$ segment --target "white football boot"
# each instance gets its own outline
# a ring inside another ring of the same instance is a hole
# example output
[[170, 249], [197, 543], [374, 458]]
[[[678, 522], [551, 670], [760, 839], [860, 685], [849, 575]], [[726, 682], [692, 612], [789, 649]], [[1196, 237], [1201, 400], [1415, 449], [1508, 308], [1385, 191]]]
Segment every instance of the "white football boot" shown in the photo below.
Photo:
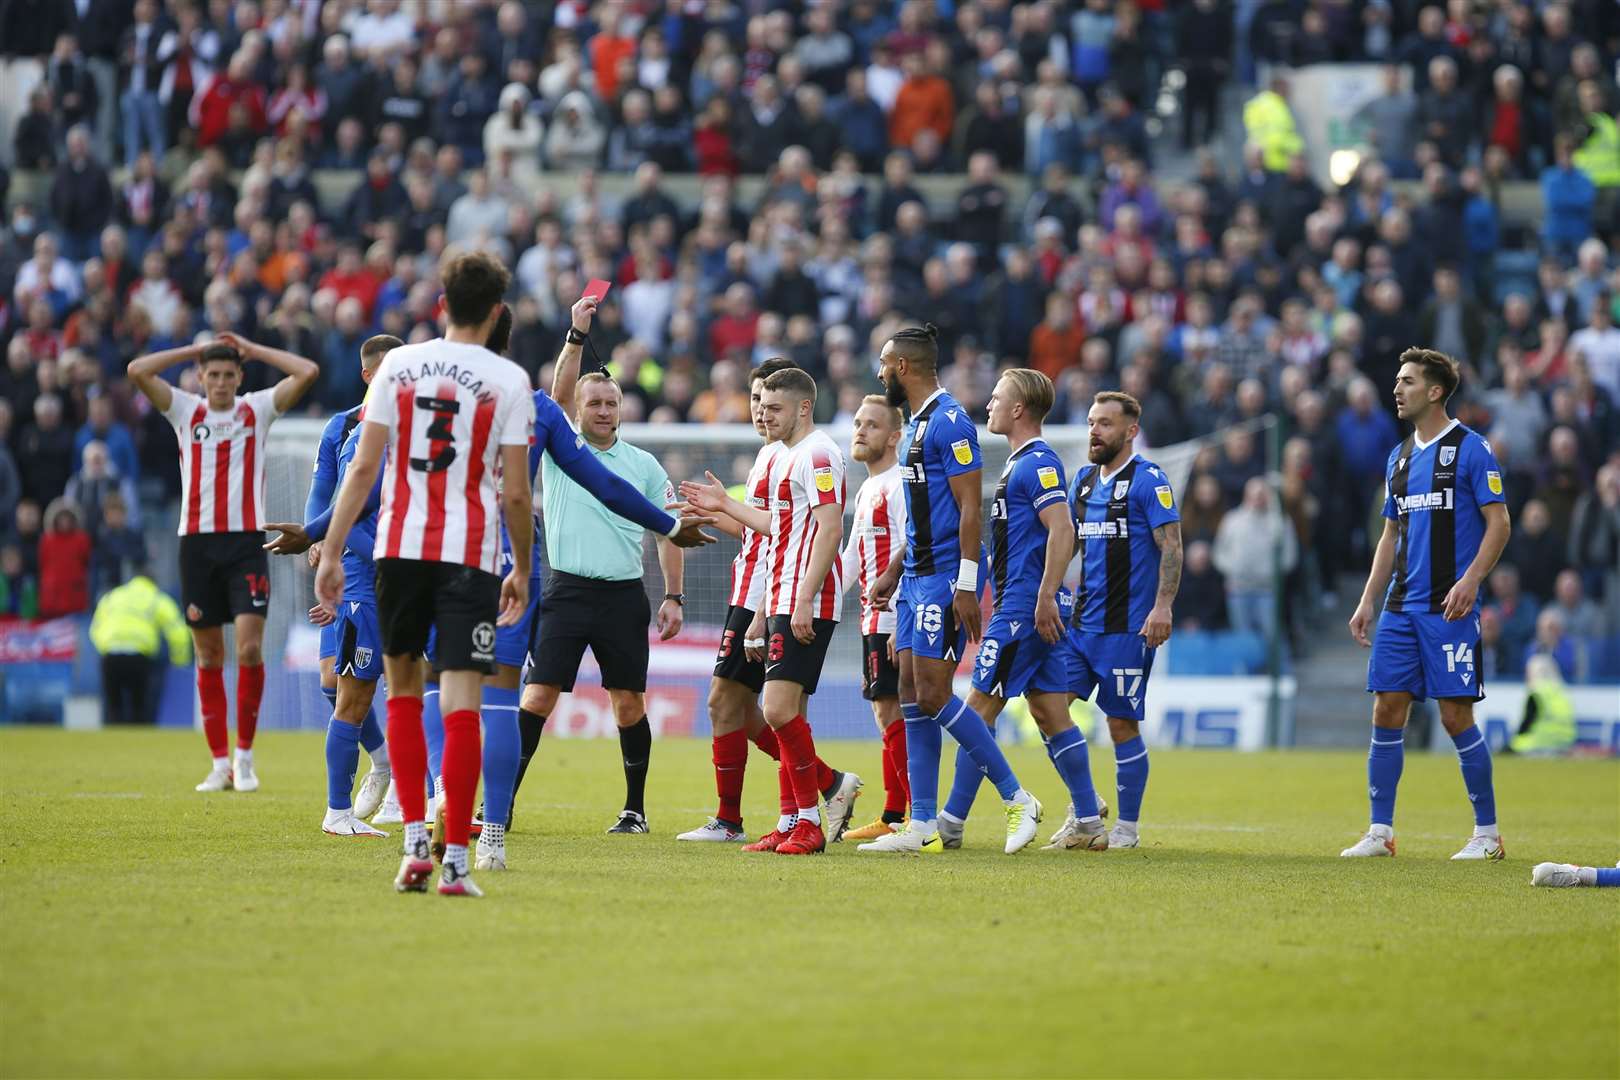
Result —
[[1026, 847], [1035, 837], [1038, 825], [1042, 818], [1042, 806], [1038, 799], [1026, 791], [1021, 791], [1024, 801], [1015, 800], [1006, 804], [1007, 826], [1007, 836], [1004, 850], [1006, 854], [1014, 854]]
[[1063, 850], [1074, 849], [1104, 851], [1109, 848], [1109, 836], [1106, 828], [1100, 818], [1083, 823], [1073, 815], [1072, 804], [1063, 824], [1052, 836], [1042, 850]]
[[389, 834], [366, 823], [351, 809], [338, 810], [329, 808], [326, 813], [322, 825], [323, 832], [336, 836], [370, 838], [386, 838]]
[[906, 828], [858, 845], [857, 851], [872, 853], [921, 854], [939, 852], [942, 846], [939, 832], [935, 829], [926, 829], [917, 822], [911, 822]]
[[237, 749], [234, 764], [234, 781], [235, 789], [239, 792], [253, 792], [259, 789], [260, 783], [255, 770], [251, 751], [245, 751]]
[[697, 828], [680, 834], [675, 838], [679, 841], [698, 842], [746, 843], [748, 839], [745, 833], [722, 823], [717, 819], [710, 819], [707, 823]]
[[1476, 834], [1470, 838], [1463, 848], [1451, 857], [1451, 861], [1491, 861], [1500, 860], [1505, 857], [1505, 846], [1500, 835], [1484, 836]]
[[1341, 857], [1353, 858], [1366, 857], [1393, 857], [1396, 853], [1396, 843], [1393, 830], [1390, 826], [1374, 824], [1369, 826], [1367, 833], [1355, 844], [1341, 851]]
[[1532, 871], [1532, 885], [1540, 887], [1577, 887], [1580, 883], [1578, 872], [1580, 868], [1575, 865], [1546, 862], [1535, 865]]
[[368, 819], [378, 812], [391, 790], [391, 767], [373, 765], [362, 780], [359, 791], [354, 801], [354, 813], [357, 818]]
[[395, 782], [390, 778], [381, 806], [371, 819], [372, 823], [377, 825], [392, 824], [403, 824], [403, 813], [397, 798]]
[[479, 835], [475, 851], [475, 869], [501, 871], [506, 870], [505, 826], [486, 823]]
[[195, 792], [219, 792], [233, 789], [234, 784], [232, 770], [227, 766], [213, 768], [204, 780], [195, 786]]
[[843, 772], [832, 794], [825, 798], [825, 808], [823, 812], [823, 830], [828, 844], [840, 840], [853, 814], [856, 800], [860, 794], [863, 783], [860, 777], [852, 772]]

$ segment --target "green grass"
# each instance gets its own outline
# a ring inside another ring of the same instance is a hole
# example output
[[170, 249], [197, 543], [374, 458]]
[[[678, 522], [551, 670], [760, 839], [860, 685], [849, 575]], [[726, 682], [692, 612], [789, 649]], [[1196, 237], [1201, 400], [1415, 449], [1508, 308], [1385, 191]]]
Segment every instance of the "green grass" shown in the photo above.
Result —
[[[195, 795], [207, 758], [195, 734], [0, 731], [0, 1075], [379, 1076], [385, 1075], [858, 1076], [877, 1075], [1620, 1076], [1620, 896], [1600, 890], [1532, 890], [1528, 868], [1545, 858], [1611, 865], [1620, 852], [1620, 767], [1613, 762], [1498, 760], [1496, 777], [1510, 857], [1504, 864], [1449, 864], [1470, 823], [1452, 755], [1409, 754], [1402, 789], [1400, 859], [1345, 862], [1335, 856], [1364, 822], [1363, 757], [1352, 753], [1237, 754], [1156, 752], [1140, 851], [1000, 855], [998, 806], [982, 798], [964, 850], [934, 859], [871, 858], [842, 845], [823, 858], [790, 859], [670, 840], [713, 806], [707, 742], [666, 742], [655, 746], [650, 837], [605, 837], [621, 789], [615, 745], [547, 739], [520, 806], [508, 875], [482, 874], [488, 897], [480, 903], [392, 893], [397, 843], [329, 839], [318, 831], [324, 788], [319, 737], [275, 734], [260, 739], [260, 794]], [[862, 821], [878, 808], [877, 743], [827, 743], [828, 759], [870, 775]], [[1043, 842], [1065, 801], [1045, 759], [1021, 749], [1013, 760], [1049, 807]], [[773, 817], [774, 777], [754, 755], [746, 805], [754, 827]], [[1093, 764], [1105, 789], [1113, 771], [1106, 751]]]

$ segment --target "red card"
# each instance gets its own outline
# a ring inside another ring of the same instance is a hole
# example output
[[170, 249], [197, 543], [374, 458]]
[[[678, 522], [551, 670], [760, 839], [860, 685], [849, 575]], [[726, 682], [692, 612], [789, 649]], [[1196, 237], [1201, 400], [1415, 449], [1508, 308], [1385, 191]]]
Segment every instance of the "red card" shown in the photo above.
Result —
[[609, 281], [602, 279], [591, 279], [587, 285], [581, 298], [594, 298], [599, 304], [604, 299], [611, 286]]

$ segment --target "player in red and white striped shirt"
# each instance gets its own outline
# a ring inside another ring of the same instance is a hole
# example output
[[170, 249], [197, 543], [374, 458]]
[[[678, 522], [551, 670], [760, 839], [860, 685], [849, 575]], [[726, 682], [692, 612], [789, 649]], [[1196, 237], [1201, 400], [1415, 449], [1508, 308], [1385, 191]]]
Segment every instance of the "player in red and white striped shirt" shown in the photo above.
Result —
[[[127, 368], [129, 377], [175, 430], [181, 459], [182, 499], [179, 523], [182, 602], [195, 647], [198, 695], [213, 766], [197, 791], [254, 791], [259, 785], [251, 754], [264, 682], [262, 639], [269, 594], [268, 560], [263, 548], [264, 466], [269, 425], [303, 396], [320, 374], [315, 362], [225, 333], [207, 345], [186, 346], [137, 358]], [[234, 625], [237, 668], [237, 747], [234, 768], [229, 753], [228, 705], [224, 685], [224, 625], [227, 621]], [[244, 362], [256, 359], [288, 375], [273, 387], [238, 397]], [[203, 397], [173, 386], [160, 376], [171, 366], [196, 361]]]
[[[482, 677], [495, 672], [496, 626], [516, 623], [526, 609], [532, 538], [532, 494], [529, 482], [498, 484], [499, 476], [526, 478], [534, 412], [528, 377], [519, 366], [485, 348], [511, 278], [505, 267], [486, 253], [451, 256], [441, 268], [448, 322], [446, 337], [391, 350], [370, 384], [359, 445], [334, 505], [316, 582], [317, 600], [326, 607], [338, 602], [344, 581], [340, 553], [375, 484], [381, 488], [376, 551], [378, 613], [388, 690], [387, 735], [405, 827], [405, 852], [395, 883], [398, 891], [424, 891], [432, 870], [425, 819], [426, 745], [422, 721], [424, 673], [419, 659], [433, 630], [445, 735], [442, 764], [447, 844], [438, 891], [444, 895], [482, 895], [468, 877], [468, 839], [480, 764], [479, 715]], [[504, 509], [514, 565], [503, 581], [497, 574], [501, 515]]]
[[[725, 626], [714, 669], [707, 704], [711, 724], [718, 807], [711, 821], [676, 838], [686, 842], [748, 842], [743, 830], [741, 803], [750, 741], [780, 764], [780, 750], [774, 730], [766, 723], [757, 702], [764, 683], [765, 591], [770, 561], [771, 537], [748, 529], [729, 517], [721, 516], [716, 527], [743, 541], [732, 565], [732, 586]], [[770, 358], [753, 371], [750, 382], [751, 415], [757, 432], [765, 439], [743, 486], [743, 497], [752, 508], [770, 510], [770, 465], [785, 448], [765, 427], [760, 408], [764, 381], [775, 372], [796, 367], [789, 359]], [[827, 801], [824, 831], [836, 840], [853, 811], [860, 784], [859, 777], [832, 769], [816, 758], [817, 784]], [[778, 775], [783, 816], [796, 815], [797, 801], [789, 772], [779, 767]]]
[[767, 433], [779, 439], [785, 452], [774, 457], [768, 473], [770, 508], [762, 509], [732, 499], [711, 472], [707, 484], [684, 482], [680, 492], [698, 510], [726, 515], [772, 540], [764, 604], [767, 615], [763, 711], [766, 722], [773, 728], [794, 789], [797, 814], [747, 849], [776, 851], [781, 854], [808, 854], [823, 851], [827, 840], [822, 827], [814, 741], [804, 713], [808, 696], [814, 693], [841, 610], [842, 568], [838, 555], [845, 498], [844, 456], [830, 438], [814, 428], [815, 383], [807, 373], [794, 368], [775, 372], [764, 381], [760, 410]]
[[870, 701], [882, 737], [885, 805], [881, 818], [846, 834], [847, 839], [871, 840], [902, 827], [909, 801], [905, 732], [898, 699], [899, 677], [891, 649], [896, 616], [891, 609], [878, 610], [867, 597], [868, 590], [904, 546], [906, 502], [896, 451], [903, 424], [900, 412], [881, 395], [868, 395], [855, 414], [850, 456], [866, 465], [870, 473], [856, 495], [852, 534], [842, 553], [845, 586], [856, 585], [860, 591], [862, 608], [860, 622], [863, 646], [863, 696]]

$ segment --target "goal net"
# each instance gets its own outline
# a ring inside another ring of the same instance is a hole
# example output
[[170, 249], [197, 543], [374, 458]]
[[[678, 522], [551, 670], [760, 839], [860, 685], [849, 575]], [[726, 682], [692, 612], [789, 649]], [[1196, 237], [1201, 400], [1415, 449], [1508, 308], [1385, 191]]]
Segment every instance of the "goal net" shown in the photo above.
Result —
[[[730, 564], [739, 543], [722, 535], [718, 543], [685, 552], [685, 626], [673, 642], [659, 643], [653, 630], [648, 692], [648, 716], [655, 733], [663, 736], [708, 735], [705, 697], [725, 617], [730, 586]], [[303, 556], [271, 559], [272, 596], [265, 636], [267, 684], [260, 724], [276, 729], [324, 728], [329, 714], [318, 680], [318, 631], [306, 618], [313, 599], [313, 573]], [[656, 456], [675, 483], [711, 471], [728, 484], [742, 483], [759, 447], [759, 438], [748, 425], [689, 426], [626, 424], [620, 436]], [[861, 650], [855, 622], [860, 600], [852, 587], [845, 597], [844, 621], [832, 641], [814, 708], [817, 736], [862, 737], [876, 734], [868, 704], [861, 697]], [[312, 477], [313, 462], [324, 421], [287, 417], [272, 429], [266, 468], [267, 521], [301, 521]], [[611, 736], [616, 728], [592, 658], [587, 654], [574, 694], [565, 695], [546, 730], [566, 736]], [[1153, 460], [1168, 473], [1179, 497], [1202, 442], [1151, 450]], [[1072, 471], [1085, 461], [1088, 439], [1084, 427], [1048, 427], [1045, 437]], [[1007, 458], [1006, 440], [981, 429], [985, 492], [988, 499]], [[664, 590], [652, 540], [644, 545], [644, 583], [655, 610]], [[851, 460], [847, 484], [851, 499], [866, 475], [864, 467]], [[827, 429], [840, 446], [849, 446], [848, 426]]]

